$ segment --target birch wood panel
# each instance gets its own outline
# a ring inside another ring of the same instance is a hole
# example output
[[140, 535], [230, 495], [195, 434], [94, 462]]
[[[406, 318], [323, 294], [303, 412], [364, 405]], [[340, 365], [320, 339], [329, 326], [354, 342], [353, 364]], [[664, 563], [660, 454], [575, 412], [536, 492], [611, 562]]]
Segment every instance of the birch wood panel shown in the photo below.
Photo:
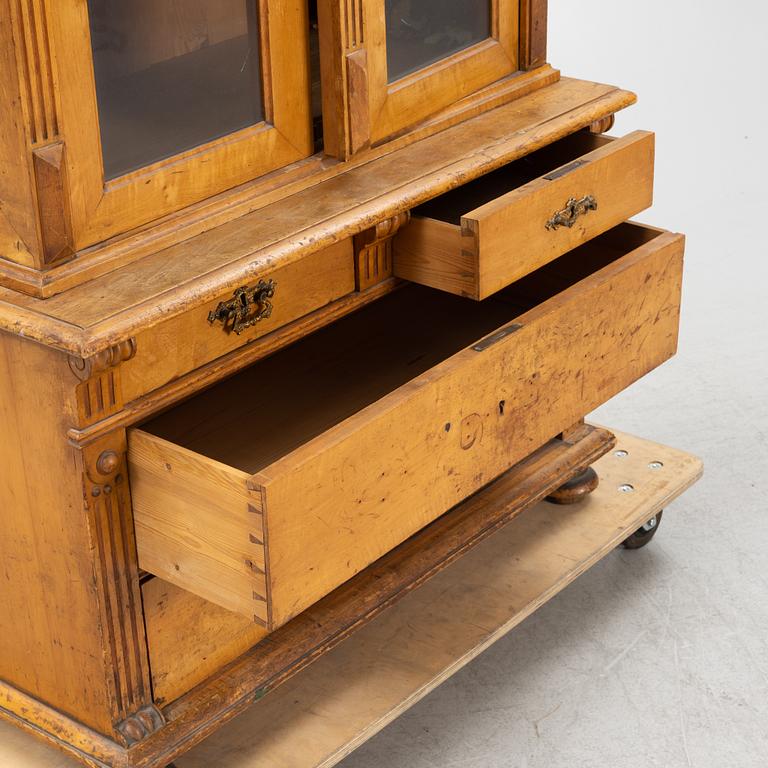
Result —
[[[654, 135], [647, 132], [638, 131], [620, 139], [609, 139], [587, 135], [574, 137], [562, 143], [568, 147], [562, 153], [570, 160], [561, 167], [554, 165], [541, 177], [498, 196], [473, 210], [462, 211], [460, 222], [453, 223], [453, 208], [464, 194], [469, 205], [477, 194], [460, 189], [443, 211], [439, 199], [431, 203], [425, 216], [416, 216], [395, 238], [394, 274], [402, 278], [480, 300], [645, 209], [652, 204], [654, 167]], [[566, 210], [569, 202], [585, 201], [588, 197], [594, 202], [594, 209], [583, 209], [578, 217], [561, 224], [552, 223], [557, 213]], [[528, 169], [515, 173], [510, 169], [510, 185]], [[543, 152], [562, 161], [550, 146]], [[505, 187], [499, 176], [490, 188]], [[535, 156], [521, 162], [528, 164], [536, 161]], [[579, 156], [579, 146], [587, 151]]]
[[[528, 510], [306, 669], [249, 708], [244, 713], [174, 763], [180, 768], [253, 768], [264, 765], [279, 765], [285, 768], [331, 768], [505, 634], [611, 551], [621, 540], [681, 494], [702, 475], [702, 462], [690, 454], [619, 432], [617, 448], [628, 452], [620, 459], [614, 450], [595, 464], [602, 483], [590, 498], [575, 508], [543, 504]], [[4, 722], [0, 722], [0, 762], [6, 768], [75, 768], [81, 764]], [[618, 486], [629, 482], [636, 489], [634, 494], [618, 493]], [[172, 601], [165, 585], [154, 596]], [[661, 469], [649, 469], [651, 462], [661, 462]]]
[[274, 280], [276, 287], [271, 314], [240, 335], [225, 330], [221, 323], [209, 323], [208, 316], [221, 302], [233, 299], [232, 289], [200, 307], [191, 310], [137, 335], [136, 342], [138, 354], [124, 365], [121, 370], [124, 398], [127, 403], [228, 353], [246, 346], [293, 322], [355, 291], [355, 274], [352, 241], [347, 239], [309, 256], [306, 260], [290, 264], [265, 273], [255, 280], [242, 285], [255, 285], [260, 280]]
[[[455, 298], [454, 322], [508, 303], [506, 322], [481, 343], [464, 342], [440, 362], [401, 345], [397, 322], [414, 329], [408, 312], [394, 311], [388, 317], [386, 303], [371, 310], [390, 318], [395, 350], [371, 346], [372, 359], [381, 369], [350, 366], [344, 355], [360, 356], [361, 345], [355, 336], [324, 349], [322, 335], [287, 353], [310, 360], [293, 387], [286, 385], [279, 358], [169, 413], [131, 436], [134, 504], [140, 561], [143, 568], [229, 609], [251, 616], [254, 597], [269, 603], [268, 629], [280, 626], [381, 556], [676, 352], [683, 250], [683, 237], [628, 224], [579, 250], [484, 306]], [[231, 464], [240, 496], [245, 472], [255, 473], [248, 483], [264, 516], [263, 537], [254, 542], [248, 503], [221, 504], [214, 487], [190, 499], [186, 482], [175, 477], [180, 457], [194, 467], [190, 482], [205, 484], [208, 464], [221, 476]], [[430, 311], [430, 302], [447, 303], [450, 298], [413, 287], [410, 295], [430, 313], [434, 328], [450, 327], [450, 321]], [[260, 555], [244, 549], [249, 539], [263, 550], [266, 592], [259, 571], [252, 580], [242, 561], [261, 564]], [[350, 317], [346, 327], [371, 329], [374, 314], [363, 321]], [[518, 317], [523, 295], [543, 301]], [[239, 532], [233, 540], [221, 525], [226, 518]], [[423, 373], [397, 361], [421, 359]], [[235, 566], [242, 591], [228, 578]], [[210, 520], [206, 498], [217, 511]], [[440, 348], [431, 337], [426, 349]], [[216, 590], [222, 577], [228, 588]]]

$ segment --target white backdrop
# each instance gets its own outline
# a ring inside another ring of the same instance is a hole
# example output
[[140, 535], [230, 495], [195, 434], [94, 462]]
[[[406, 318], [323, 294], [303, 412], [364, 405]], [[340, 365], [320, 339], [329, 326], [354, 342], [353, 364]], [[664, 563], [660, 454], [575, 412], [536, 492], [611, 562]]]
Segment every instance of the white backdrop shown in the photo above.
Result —
[[641, 128], [657, 131], [656, 204], [638, 220], [688, 233], [683, 329], [679, 356], [595, 414], [601, 422], [698, 453], [707, 461], [706, 479], [670, 508], [654, 544], [638, 553], [617, 552], [343, 764], [347, 768], [652, 768], [764, 768], [768, 763], [768, 247], [768, 3], [704, 0], [550, 0], [550, 61], [567, 75], [617, 84], [639, 93], [639, 104], [619, 115], [614, 134]]

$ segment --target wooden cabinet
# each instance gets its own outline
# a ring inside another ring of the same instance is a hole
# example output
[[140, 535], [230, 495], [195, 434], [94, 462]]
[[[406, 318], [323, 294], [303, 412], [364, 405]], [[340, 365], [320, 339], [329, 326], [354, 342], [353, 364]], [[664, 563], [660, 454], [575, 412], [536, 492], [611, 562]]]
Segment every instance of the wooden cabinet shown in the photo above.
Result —
[[[3, 57], [0, 86], [7, 102], [0, 118], [3, 157], [10, 172], [0, 175], [0, 284], [43, 298], [139, 257], [139, 249], [125, 244], [126, 235], [154, 249], [183, 236], [184, 226], [236, 217], [241, 207], [257, 207], [265, 192], [273, 193], [300, 180], [311, 183], [331, 157], [346, 159], [396, 138], [418, 124], [426, 133], [555, 81], [557, 74], [547, 67], [526, 79], [521, 73], [535, 62], [528, 50], [536, 33], [521, 33], [520, 19], [532, 14], [536, 0], [493, 0], [480, 10], [468, 1], [414, 3], [409, 0], [160, 0], [4, 1], [0, 39]], [[543, 49], [542, 36], [532, 44]]]
[[[627, 221], [652, 200], [654, 136], [646, 131], [608, 138], [614, 114], [635, 102], [634, 93], [565, 77], [546, 63], [545, 0], [73, 0], [0, 0], [0, 509], [0, 560], [10, 564], [0, 579], [0, 715], [93, 766], [164, 768], [185, 750], [477, 543], [516, 513], [571, 481], [613, 446], [611, 433], [583, 424], [584, 415], [675, 353], [684, 238]], [[471, 515], [464, 501], [502, 476], [515, 493]], [[406, 571], [387, 572], [400, 547], [409, 552]], [[334, 606], [319, 623], [317, 601]], [[413, 541], [430, 541], [426, 561]]]

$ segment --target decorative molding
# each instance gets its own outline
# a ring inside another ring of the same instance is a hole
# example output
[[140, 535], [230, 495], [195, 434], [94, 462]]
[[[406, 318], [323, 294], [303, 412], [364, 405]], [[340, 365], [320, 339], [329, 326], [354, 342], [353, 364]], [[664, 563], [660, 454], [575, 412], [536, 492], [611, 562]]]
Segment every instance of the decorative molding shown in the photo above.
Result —
[[33, 146], [39, 146], [54, 141], [59, 135], [59, 119], [55, 94], [52, 58], [46, 0], [10, 0], [22, 100], [30, 141]]
[[594, 134], [602, 134], [608, 132], [614, 127], [615, 121], [615, 114], [611, 114], [592, 123], [589, 127], [589, 131]]
[[363, 48], [365, 43], [364, 13], [363, 8], [363, 0], [343, 0], [342, 9], [342, 30], [344, 50], [348, 53]]
[[[371, 145], [368, 56], [365, 44], [365, 12], [363, 0], [342, 0], [338, 9], [339, 40], [341, 53], [339, 74], [341, 86], [338, 96], [338, 102], [335, 106], [325, 105], [329, 116], [340, 109], [338, 116], [342, 124], [333, 125], [325, 121], [326, 144], [332, 153], [342, 159], [348, 159]], [[338, 48], [334, 49], [334, 55], [338, 54]]]
[[81, 381], [86, 381], [94, 376], [131, 359], [136, 355], [137, 347], [135, 338], [129, 338], [102, 351], [92, 357], [85, 359], [70, 356], [69, 361], [70, 368]]
[[166, 724], [166, 720], [158, 708], [152, 704], [143, 708], [117, 725], [118, 732], [122, 735], [128, 748], [144, 740], [154, 733], [162, 728]]
[[123, 400], [120, 376], [120, 365], [136, 356], [136, 339], [132, 338], [108, 348], [93, 357], [85, 359], [69, 356], [69, 367], [81, 383], [76, 388], [78, 412], [81, 427], [88, 426], [120, 411], [123, 406]]
[[65, 155], [65, 146], [63, 142], [58, 141], [46, 146], [34, 149], [32, 154], [35, 177], [38, 211], [43, 244], [43, 264], [48, 267], [60, 264], [74, 258], [75, 253], [70, 210]]
[[354, 238], [357, 291], [365, 290], [393, 276], [393, 238], [401, 228], [410, 222], [410, 212], [406, 211], [391, 218], [382, 221]]
[[163, 716], [151, 706], [152, 700], [147, 649], [140, 592], [138, 563], [129, 486], [126, 469], [126, 440], [124, 431], [116, 431], [84, 450], [84, 491], [96, 558], [96, 582], [107, 652], [111, 656], [108, 667], [113, 671], [109, 681], [113, 699], [116, 733], [124, 739], [126, 747], [141, 740], [164, 724]]

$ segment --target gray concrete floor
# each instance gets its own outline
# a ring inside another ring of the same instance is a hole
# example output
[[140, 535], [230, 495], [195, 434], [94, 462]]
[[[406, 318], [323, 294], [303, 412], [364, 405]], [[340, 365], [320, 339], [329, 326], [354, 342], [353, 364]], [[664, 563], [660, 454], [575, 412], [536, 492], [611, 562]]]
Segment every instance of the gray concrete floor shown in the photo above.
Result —
[[594, 420], [699, 454], [706, 462], [706, 478], [671, 506], [653, 545], [636, 553], [617, 551], [530, 619], [344, 762], [344, 768], [425, 768], [460, 765], [464, 768], [649, 768], [753, 768], [768, 766], [768, 337], [768, 125], [766, 71], [768, 11], [764, 3], [688, 0], [643, 2], [550, 0], [550, 60], [568, 75], [615, 83], [639, 92], [640, 104], [620, 116], [614, 133], [646, 127], [658, 133], [656, 206], [638, 219], [689, 234], [684, 311], [680, 355], [593, 415]]

